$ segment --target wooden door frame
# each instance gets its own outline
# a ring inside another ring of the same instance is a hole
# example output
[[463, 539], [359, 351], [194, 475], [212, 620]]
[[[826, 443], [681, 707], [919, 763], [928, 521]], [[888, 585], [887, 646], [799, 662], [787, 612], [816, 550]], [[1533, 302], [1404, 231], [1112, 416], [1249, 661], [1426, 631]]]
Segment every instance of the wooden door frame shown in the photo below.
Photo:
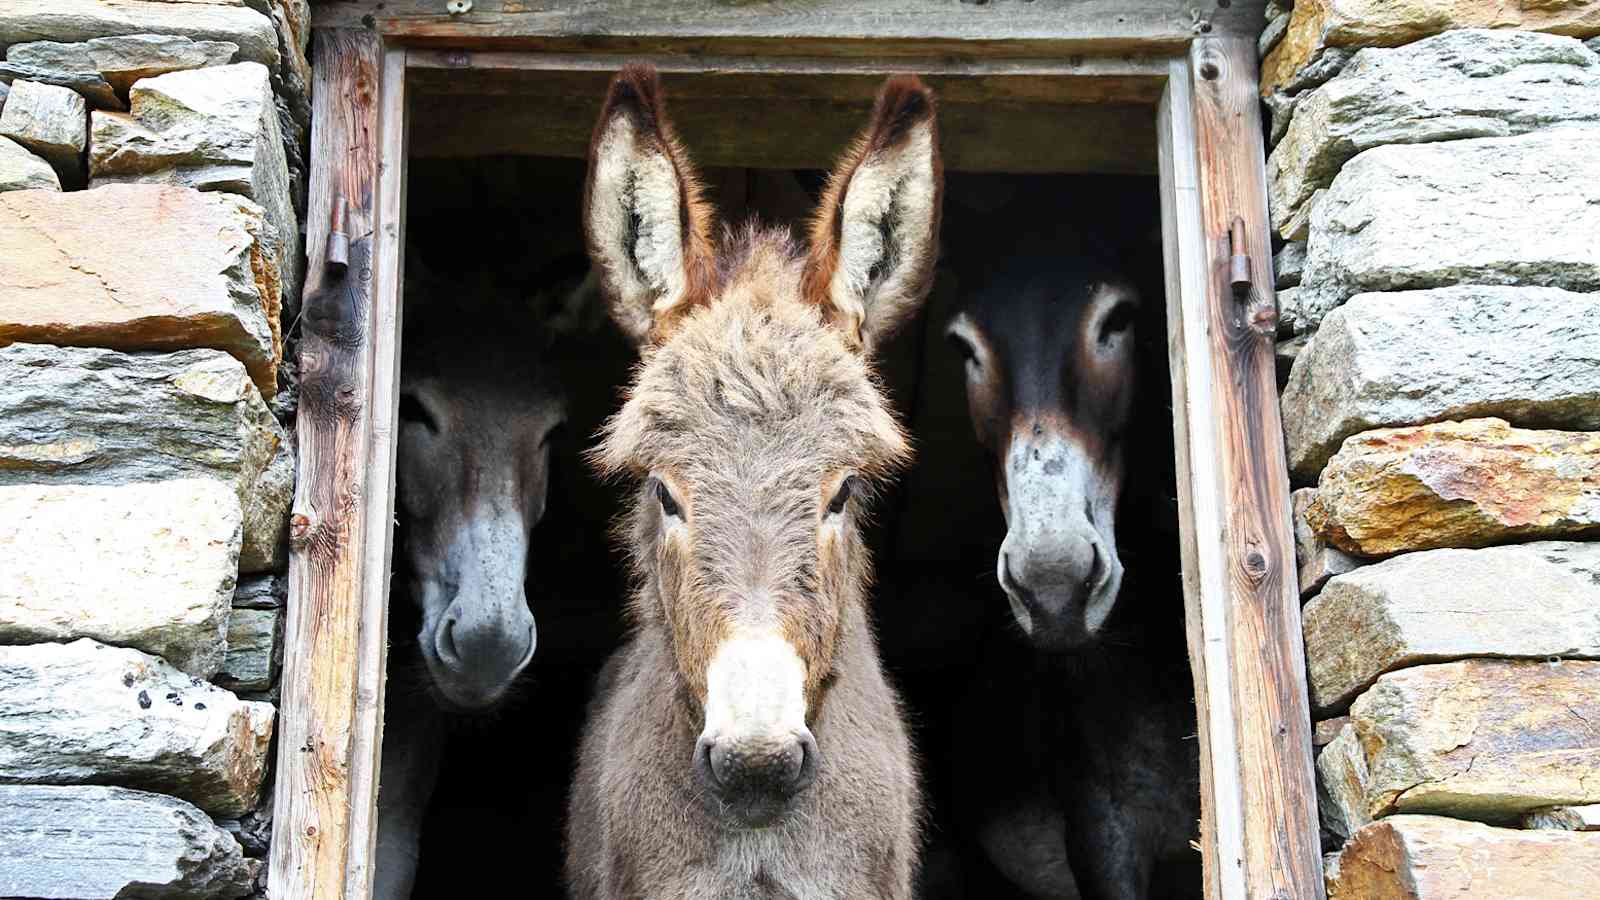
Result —
[[[1157, 124], [1186, 620], [1198, 711], [1203, 809], [1200, 838], [1207, 900], [1321, 900], [1324, 896], [1288, 483], [1274, 372], [1275, 303], [1253, 39], [1223, 34], [1195, 36], [1177, 56], [1169, 43], [1151, 44], [1159, 56], [1050, 61], [965, 58], [960, 73], [1072, 79], [1115, 69], [1119, 78], [1153, 79]], [[313, 62], [314, 95], [297, 471], [269, 888], [274, 900], [365, 900], [370, 897], [381, 742], [392, 523], [408, 125], [408, 81], [446, 66], [483, 71], [549, 71], [570, 56], [572, 67], [617, 67], [636, 51], [596, 55], [591, 41], [560, 51], [499, 37], [496, 50], [440, 55], [440, 44], [474, 45], [459, 34], [428, 33], [424, 52], [393, 30], [319, 26]], [[669, 34], [648, 45], [685, 71], [725, 71], [729, 60], [674, 54]], [[864, 60], [805, 58], [803, 73], [860, 73]], [[891, 53], [890, 68], [915, 71], [952, 62]]]

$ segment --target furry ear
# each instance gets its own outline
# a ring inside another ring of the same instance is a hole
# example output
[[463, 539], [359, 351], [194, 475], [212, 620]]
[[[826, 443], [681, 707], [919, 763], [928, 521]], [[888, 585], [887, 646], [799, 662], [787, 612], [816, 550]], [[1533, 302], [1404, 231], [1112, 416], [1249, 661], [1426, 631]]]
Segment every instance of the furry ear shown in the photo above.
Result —
[[711, 238], [714, 214], [702, 195], [701, 185], [666, 116], [659, 78], [650, 66], [627, 66], [615, 76], [590, 143], [583, 211], [585, 238], [613, 319], [627, 336], [641, 345], [660, 341], [668, 334], [672, 322], [697, 304], [709, 301], [715, 276]]
[[943, 181], [933, 92], [914, 75], [888, 78], [879, 93], [867, 127], [835, 167], [811, 224], [804, 292], [845, 335], [848, 341], [867, 353], [882, 345], [898, 326], [915, 314], [931, 287], [937, 257]]

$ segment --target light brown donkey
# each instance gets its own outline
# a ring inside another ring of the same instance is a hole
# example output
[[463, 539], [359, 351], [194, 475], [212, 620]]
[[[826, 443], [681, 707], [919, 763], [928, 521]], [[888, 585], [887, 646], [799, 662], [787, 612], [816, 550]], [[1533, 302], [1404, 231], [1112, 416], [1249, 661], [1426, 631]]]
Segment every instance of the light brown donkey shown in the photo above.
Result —
[[871, 564], [860, 532], [872, 489], [909, 458], [909, 446], [869, 367], [870, 354], [923, 302], [937, 255], [942, 178], [932, 93], [912, 76], [888, 79], [867, 127], [834, 172], [803, 250], [784, 232], [749, 226], [713, 241], [713, 214], [668, 121], [654, 71], [629, 67], [613, 83], [591, 144], [584, 227], [615, 321], [644, 348], [634, 383], [592, 457], [603, 472], [637, 479], [636, 503], [621, 532], [633, 566], [632, 637], [607, 663], [591, 706], [569, 810], [566, 876], [577, 898], [909, 898], [918, 853], [920, 804], [916, 773], [896, 694], [882, 672], [867, 610]]

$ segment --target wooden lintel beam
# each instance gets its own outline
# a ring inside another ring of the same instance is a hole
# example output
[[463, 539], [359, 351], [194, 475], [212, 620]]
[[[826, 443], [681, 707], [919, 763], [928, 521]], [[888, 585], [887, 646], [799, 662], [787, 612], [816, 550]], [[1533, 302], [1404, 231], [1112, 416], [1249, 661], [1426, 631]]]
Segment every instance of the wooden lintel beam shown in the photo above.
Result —
[[1276, 323], [1254, 43], [1241, 38], [1202, 38], [1174, 65], [1161, 109], [1163, 209], [1169, 296], [1169, 354], [1172, 364], [1186, 614], [1201, 741], [1207, 900], [1320, 900], [1324, 897], [1303, 649], [1285, 459], [1273, 358]]
[[872, 57], [915, 55], [967, 58], [1179, 53], [1196, 34], [1254, 36], [1262, 29], [1264, 0], [1193, 4], [1161, 0], [1002, 0], [981, 4], [936, 0], [814, 0], [804, 3], [762, 2], [729, 3], [712, 0], [574, 0], [533, 4], [523, 0], [473, 0], [467, 12], [451, 15], [443, 0], [326, 0], [313, 6], [313, 23], [321, 27], [375, 28], [387, 39], [419, 47], [751, 55], [770, 57], [794, 55]]

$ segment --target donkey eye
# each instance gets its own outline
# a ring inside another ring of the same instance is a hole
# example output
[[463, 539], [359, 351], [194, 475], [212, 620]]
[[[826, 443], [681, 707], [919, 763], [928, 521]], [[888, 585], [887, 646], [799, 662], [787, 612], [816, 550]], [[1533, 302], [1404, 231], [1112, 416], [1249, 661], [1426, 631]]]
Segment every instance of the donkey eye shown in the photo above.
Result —
[[1102, 320], [1098, 340], [1102, 345], [1108, 344], [1113, 337], [1130, 329], [1133, 324], [1135, 315], [1135, 307], [1133, 303], [1123, 302], [1113, 307]]
[[955, 331], [951, 331], [946, 333], [948, 341], [962, 357], [965, 363], [974, 364], [978, 361], [975, 347], [963, 336]]
[[859, 481], [858, 476], [852, 475], [845, 478], [828, 505], [828, 514], [836, 515], [841, 513], [853, 495]]
[[681, 518], [681, 508], [663, 481], [657, 480], [655, 484], [655, 494], [664, 514], [674, 518]]
[[439, 432], [438, 421], [416, 396], [410, 393], [401, 395], [398, 408], [398, 416], [401, 422], [410, 422], [419, 424], [433, 432]]

